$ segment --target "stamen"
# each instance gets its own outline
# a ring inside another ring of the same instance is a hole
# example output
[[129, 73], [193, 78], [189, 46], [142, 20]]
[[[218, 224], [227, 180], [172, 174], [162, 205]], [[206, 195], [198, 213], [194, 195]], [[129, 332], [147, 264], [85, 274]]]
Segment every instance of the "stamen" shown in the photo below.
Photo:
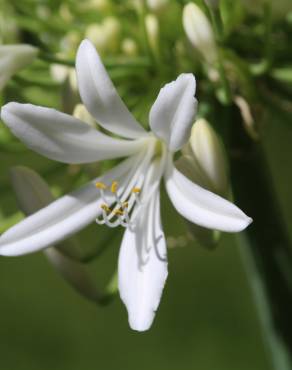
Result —
[[113, 211], [115, 215], [119, 216], [123, 216], [124, 215], [124, 211], [121, 209], [116, 209]]
[[101, 189], [99, 190], [104, 190], [108, 187], [102, 182], [96, 182], [95, 184], [96, 188]]
[[111, 185], [111, 191], [112, 193], [116, 193], [117, 191], [118, 186], [118, 182], [117, 181], [113, 181]]
[[[102, 210], [102, 214], [100, 218], [96, 218], [96, 223], [101, 224], [99, 225], [105, 224], [112, 228], [120, 225], [126, 228], [129, 228], [133, 231], [137, 222], [133, 222], [136, 217], [138, 213], [137, 210], [141, 207], [142, 203], [139, 198], [139, 194], [141, 191], [141, 187], [133, 187], [129, 195], [128, 192], [128, 199], [122, 194], [121, 196], [117, 194], [118, 188], [118, 182], [113, 180], [112, 185], [108, 186], [102, 182], [96, 182], [95, 186], [100, 192], [101, 198], [104, 203], [100, 206]], [[106, 196], [106, 191], [107, 189], [114, 195], [115, 199], [115, 205], [109, 206], [108, 204], [113, 203], [107, 201]], [[137, 205], [134, 217], [129, 214], [135, 202]], [[130, 198], [132, 193], [134, 198]], [[114, 221], [111, 220], [114, 218]]]
[[101, 207], [105, 212], [110, 213], [111, 211], [110, 207], [106, 204], [102, 204]]

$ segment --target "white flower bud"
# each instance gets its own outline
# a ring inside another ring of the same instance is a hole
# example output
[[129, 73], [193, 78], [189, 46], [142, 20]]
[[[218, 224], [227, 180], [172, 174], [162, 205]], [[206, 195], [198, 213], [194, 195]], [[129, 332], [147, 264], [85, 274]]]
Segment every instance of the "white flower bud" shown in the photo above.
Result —
[[32, 46], [24, 44], [19, 44], [15, 45], [0, 45], [0, 91], [9, 80], [16, 72], [30, 64], [35, 58], [38, 52], [38, 49]]
[[81, 41], [81, 36], [79, 32], [77, 31], [70, 31], [62, 38], [60, 44], [60, 48], [62, 51], [62, 53], [70, 54], [75, 53], [76, 50]]
[[80, 5], [83, 9], [88, 10], [97, 10], [103, 12], [109, 10], [110, 6], [111, 5], [109, 0], [91, 0], [89, 1], [83, 1]]
[[169, 1], [170, 0], [147, 0], [147, 5], [152, 11], [157, 12], [161, 10], [168, 5]]
[[90, 114], [86, 108], [83, 104], [77, 104], [74, 109], [73, 114], [74, 117], [86, 123], [90, 126], [96, 128], [96, 122], [95, 120]]
[[99, 52], [103, 52], [106, 49], [107, 45], [107, 36], [101, 24], [90, 24], [86, 29], [85, 33], [85, 37], [89, 39], [96, 47]]
[[53, 80], [59, 83], [63, 83], [67, 78], [69, 74], [70, 68], [70, 67], [64, 65], [56, 64], [51, 64], [50, 67], [50, 73]]
[[102, 53], [106, 51], [112, 51], [117, 48], [120, 30], [120, 24], [118, 20], [114, 17], [108, 17], [100, 24], [92, 24], [88, 26], [85, 32], [85, 37], [89, 39], [96, 47], [98, 51]]
[[128, 56], [136, 56], [138, 52], [138, 49], [137, 44], [133, 39], [129, 38], [125, 38], [122, 42], [121, 48], [124, 54]]
[[192, 129], [187, 151], [187, 155], [191, 157], [191, 160], [197, 169], [197, 176], [201, 178], [203, 182], [203, 186], [224, 197], [228, 197], [229, 192], [228, 169], [224, 147], [219, 137], [209, 123], [204, 119], [200, 119], [195, 122]]
[[[204, 119], [199, 119], [193, 125], [189, 142], [183, 149], [183, 155], [175, 164], [181, 172], [191, 180], [201, 186], [225, 198], [229, 198], [230, 189], [228, 177], [227, 164], [223, 144], [209, 123]], [[218, 231], [207, 229], [191, 223], [187, 222], [188, 228], [192, 236], [203, 246], [210, 249], [215, 247], [219, 240], [220, 234]]]
[[[100, 298], [100, 296], [88, 272], [83, 264], [67, 256], [62, 253], [62, 247], [65, 247], [73, 253], [79, 245], [76, 245], [68, 240], [58, 245], [58, 249], [54, 247], [47, 248], [44, 253], [55, 269], [74, 289], [86, 298], [94, 301]], [[19, 206], [26, 215], [29, 215], [50, 204], [54, 199], [46, 182], [35, 172], [29, 168], [21, 167], [15, 167], [11, 169], [11, 179], [12, 185], [18, 200]]]
[[204, 13], [195, 3], [190, 3], [184, 6], [183, 13], [183, 26], [187, 36], [193, 47], [199, 51], [208, 63], [212, 64], [216, 60], [217, 56], [216, 46], [215, 39], [212, 27], [208, 19]]

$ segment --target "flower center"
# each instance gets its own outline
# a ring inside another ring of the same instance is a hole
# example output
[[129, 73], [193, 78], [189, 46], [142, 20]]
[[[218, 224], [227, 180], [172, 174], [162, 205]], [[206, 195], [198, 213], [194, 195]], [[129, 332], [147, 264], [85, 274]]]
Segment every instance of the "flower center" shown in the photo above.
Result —
[[[110, 186], [109, 186], [102, 182], [96, 182], [95, 186], [99, 190], [101, 198], [104, 202], [101, 206], [102, 213], [101, 218], [96, 218], [96, 222], [100, 225], [106, 224], [108, 226], [112, 228], [119, 226], [134, 228], [135, 224], [134, 221], [135, 217], [130, 217], [130, 213], [135, 204], [138, 206], [134, 208], [137, 216], [137, 211], [142, 205], [139, 195], [142, 190], [138, 187], [133, 187], [130, 192], [127, 198], [125, 199], [118, 195], [118, 182], [114, 180]], [[110, 202], [107, 195], [114, 196], [114, 202]], [[114, 204], [111, 207], [108, 205], [112, 203]]]

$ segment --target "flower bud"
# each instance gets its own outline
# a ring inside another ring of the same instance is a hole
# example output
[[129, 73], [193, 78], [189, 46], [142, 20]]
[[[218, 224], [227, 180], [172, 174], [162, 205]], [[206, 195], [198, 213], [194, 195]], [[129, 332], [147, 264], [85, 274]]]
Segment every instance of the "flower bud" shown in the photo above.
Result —
[[155, 57], [156, 56], [157, 57], [159, 53], [159, 24], [158, 20], [156, 16], [152, 14], [148, 14], [145, 18], [145, 24], [149, 45]]
[[95, 120], [90, 114], [86, 108], [83, 104], [77, 104], [74, 109], [73, 114], [74, 117], [86, 123], [90, 126], [96, 128], [96, 122]]
[[193, 46], [204, 58], [207, 62], [211, 64], [215, 62], [217, 57], [217, 53], [215, 39], [212, 27], [208, 19], [204, 13], [196, 4], [192, 3], [188, 3], [183, 10], [183, 26], [187, 36], [189, 40]]
[[111, 5], [109, 0], [91, 0], [87, 1], [84, 1], [78, 5], [85, 10], [96, 10], [102, 12], [108, 11], [110, 9], [110, 5]]
[[155, 12], [159, 12], [161, 10], [166, 7], [166, 6], [169, 2], [169, 0], [147, 0], [147, 5], [149, 9]]
[[[70, 239], [59, 244], [58, 248], [52, 247], [46, 249], [44, 253], [58, 273], [78, 292], [86, 298], [94, 301], [100, 298], [100, 296], [89, 274], [84, 265], [76, 260], [74, 253], [78, 254], [78, 246]], [[54, 199], [46, 182], [35, 172], [28, 168], [19, 166], [11, 168], [11, 181], [21, 210], [27, 215], [29, 215], [50, 204]], [[63, 253], [65, 251], [70, 251], [75, 258], [73, 259]]]
[[201, 118], [196, 121], [192, 128], [190, 138], [187, 149], [185, 150], [196, 168], [197, 175], [200, 180], [202, 186], [224, 197], [228, 197], [229, 193], [229, 186], [226, 156], [222, 142], [212, 127], [205, 119]]
[[[215, 132], [209, 123], [204, 119], [199, 119], [193, 125], [189, 142], [183, 149], [183, 155], [176, 163], [176, 165], [182, 173], [195, 183], [206, 189], [226, 198], [229, 197], [230, 188], [228, 178], [227, 164], [223, 145]], [[220, 232], [204, 228], [194, 224], [187, 222], [188, 228], [192, 236], [203, 246], [209, 249], [214, 248], [219, 240]]]
[[51, 64], [50, 67], [50, 74], [53, 80], [59, 83], [62, 83], [68, 78], [70, 67], [64, 65], [58, 64]]
[[64, 54], [73, 55], [78, 47], [81, 41], [81, 34], [77, 31], [70, 31], [62, 38], [60, 44], [60, 48]]
[[121, 48], [124, 54], [128, 56], [136, 56], [138, 52], [138, 49], [137, 44], [133, 39], [129, 38], [125, 38], [122, 42]]
[[0, 91], [9, 80], [16, 72], [30, 64], [35, 58], [38, 52], [38, 49], [32, 46], [24, 44], [19, 44], [15, 45], [0, 45]]
[[96, 47], [98, 51], [102, 53], [106, 51], [113, 51], [117, 48], [120, 30], [120, 24], [118, 20], [114, 17], [108, 17], [100, 24], [90, 24], [87, 28], [85, 32], [85, 37], [89, 39]]

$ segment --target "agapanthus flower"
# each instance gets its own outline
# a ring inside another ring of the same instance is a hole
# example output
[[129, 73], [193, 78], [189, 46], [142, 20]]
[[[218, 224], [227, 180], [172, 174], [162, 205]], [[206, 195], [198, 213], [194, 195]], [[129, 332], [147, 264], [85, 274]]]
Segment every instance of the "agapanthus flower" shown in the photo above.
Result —
[[140, 331], [147, 330], [152, 324], [167, 276], [167, 256], [166, 243], [160, 217], [160, 185], [163, 179], [168, 196], [178, 213], [190, 221], [204, 227], [229, 232], [237, 232], [243, 230], [252, 221], [241, 210], [228, 201], [197, 185], [175, 168], [173, 160], [174, 154], [179, 151], [188, 140], [196, 112], [197, 102], [195, 96], [196, 82], [193, 74], [182, 74], [174, 81], [165, 85], [160, 91], [150, 111], [149, 118], [150, 131], [146, 131], [130, 113], [115, 89], [94, 47], [87, 39], [81, 43], [77, 55], [76, 67], [78, 83], [81, 98], [85, 106], [101, 127], [115, 135], [115, 137], [106, 134], [71, 116], [52, 109], [27, 104], [9, 103], [2, 108], [1, 118], [14, 134], [30, 148], [51, 159], [67, 163], [86, 163], [121, 157], [128, 157], [105, 174], [91, 181], [80, 189], [62, 197], [14, 226], [0, 237], [0, 254], [8, 256], [20, 255], [40, 250], [55, 244], [75, 233], [94, 221], [112, 228], [119, 226], [125, 228], [119, 255], [118, 269], [119, 289], [120, 295], [127, 308], [131, 328]]

